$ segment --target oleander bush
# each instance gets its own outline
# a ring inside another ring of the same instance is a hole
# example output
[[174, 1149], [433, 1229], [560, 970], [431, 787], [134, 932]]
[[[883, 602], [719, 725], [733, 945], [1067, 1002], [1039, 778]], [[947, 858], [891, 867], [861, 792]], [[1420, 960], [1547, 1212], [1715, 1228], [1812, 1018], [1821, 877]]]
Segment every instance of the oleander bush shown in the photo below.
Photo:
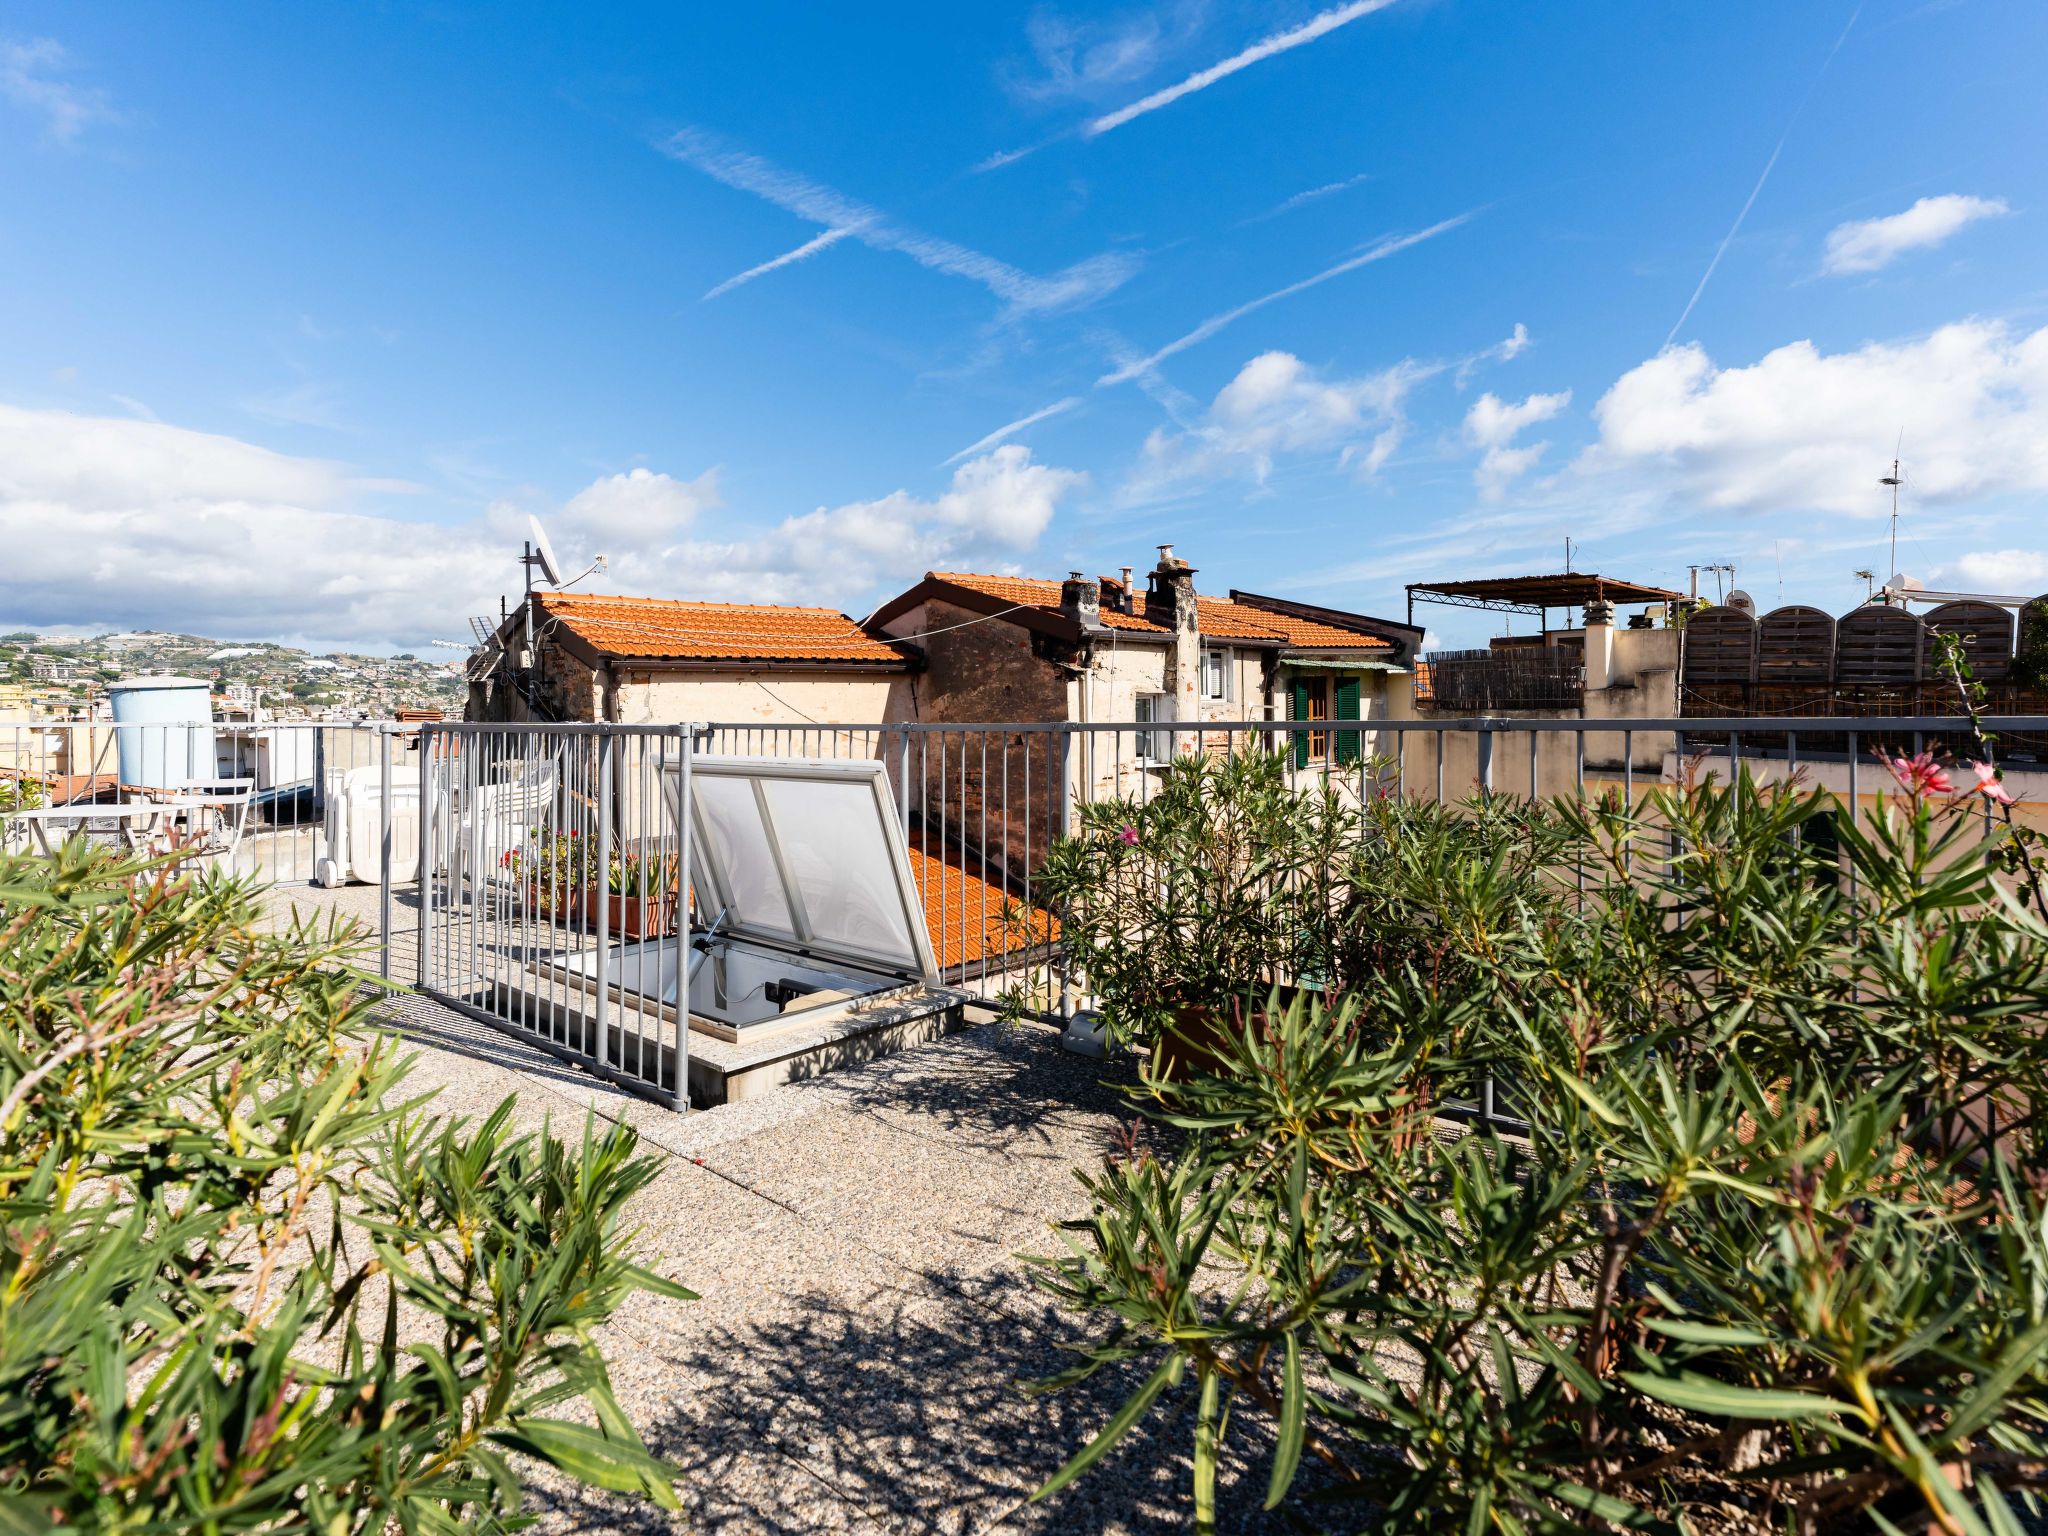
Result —
[[53, 859], [0, 858], [0, 1528], [148, 1531], [489, 1532], [522, 1525], [520, 1465], [542, 1462], [573, 1478], [675, 1507], [669, 1469], [652, 1457], [614, 1398], [593, 1332], [634, 1291], [689, 1295], [636, 1263], [621, 1208], [655, 1173], [628, 1129], [585, 1126], [579, 1141], [514, 1130], [511, 1100], [480, 1120], [445, 1119], [405, 1091], [406, 1058], [364, 1018], [365, 990], [350, 965], [360, 937], [340, 925], [266, 930], [254, 887], [179, 861], [115, 857], [74, 842]]
[[[1078, 1477], [1141, 1420], [1192, 1406], [1192, 1513], [1212, 1529], [1223, 1468], [1250, 1458], [1271, 1506], [1302, 1492], [1306, 1519], [1343, 1531], [2017, 1532], [2033, 1526], [2048, 1479], [2048, 1047], [2048, 925], [2002, 827], [1985, 836], [1978, 785], [1959, 792], [1938, 764], [1896, 762], [1901, 791], [1858, 822], [1822, 791], [1738, 781], [1661, 787], [1638, 800], [1436, 807], [1385, 800], [1273, 810], [1284, 836], [1257, 831], [1281, 764], [1178, 768], [1161, 801], [1089, 817], [1055, 858], [1085, 979], [1125, 1040], [1152, 1045], [1193, 1007], [1213, 1021], [1206, 1060], [1155, 1056], [1131, 1096], [1139, 1122], [1127, 1145], [1082, 1176], [1092, 1208], [1040, 1271], [1044, 1286], [1092, 1325], [1083, 1358], [1048, 1391], [1116, 1366], [1141, 1385], [1042, 1492]], [[1350, 846], [1328, 879], [1303, 878], [1290, 860], [1340, 825]], [[1517, 1124], [1443, 1115], [1489, 1078]]]

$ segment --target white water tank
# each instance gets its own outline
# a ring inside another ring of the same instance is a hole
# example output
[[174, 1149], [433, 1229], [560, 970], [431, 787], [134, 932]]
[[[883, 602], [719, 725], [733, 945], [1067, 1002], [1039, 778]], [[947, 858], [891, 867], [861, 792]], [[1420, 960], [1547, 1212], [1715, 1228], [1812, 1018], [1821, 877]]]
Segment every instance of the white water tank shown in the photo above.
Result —
[[216, 777], [216, 758], [209, 685], [205, 680], [173, 676], [147, 676], [114, 682], [108, 688], [117, 740], [119, 778], [122, 785], [170, 790]]

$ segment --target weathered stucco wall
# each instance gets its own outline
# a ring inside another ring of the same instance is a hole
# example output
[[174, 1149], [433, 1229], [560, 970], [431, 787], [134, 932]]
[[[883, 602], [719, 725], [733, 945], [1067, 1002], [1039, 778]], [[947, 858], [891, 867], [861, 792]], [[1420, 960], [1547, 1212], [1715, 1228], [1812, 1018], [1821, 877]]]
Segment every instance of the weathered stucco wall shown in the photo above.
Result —
[[[808, 729], [820, 725], [869, 725], [905, 718], [912, 679], [902, 674], [807, 672], [770, 668], [744, 672], [704, 672], [632, 668], [631, 663], [619, 663], [620, 693], [619, 718], [625, 723], [709, 722]], [[868, 739], [869, 733], [837, 733], [846, 741]]]
[[[1061, 743], [1049, 733], [936, 732], [918, 732], [912, 739], [909, 771], [911, 804], [931, 832], [986, 848], [991, 860], [1016, 875], [1038, 860], [1061, 826]], [[886, 629], [925, 648], [927, 668], [916, 680], [913, 705], [895, 717], [930, 724], [1056, 723], [1069, 719], [1069, 676], [1042, 642], [1035, 647], [1031, 631], [935, 600], [900, 615]]]

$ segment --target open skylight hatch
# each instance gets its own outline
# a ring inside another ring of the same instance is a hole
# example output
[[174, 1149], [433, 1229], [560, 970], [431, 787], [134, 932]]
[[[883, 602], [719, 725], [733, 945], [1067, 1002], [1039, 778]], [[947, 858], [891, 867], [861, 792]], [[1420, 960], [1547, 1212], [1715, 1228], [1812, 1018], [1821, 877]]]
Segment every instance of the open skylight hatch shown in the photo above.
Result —
[[[688, 800], [694, 928], [687, 943], [660, 937], [608, 947], [608, 988], [673, 1009], [678, 1000], [677, 967], [683, 965], [690, 1028], [727, 1041], [749, 1042], [845, 1019], [882, 1003], [900, 1004], [938, 987], [937, 967], [901, 829], [891, 802], [884, 767], [879, 761], [699, 756], [691, 758]], [[554, 955], [545, 966], [588, 989], [596, 981], [597, 951]], [[681, 827], [682, 776], [679, 763], [667, 762], [661, 776], [670, 830]], [[950, 994], [932, 993], [934, 1007], [952, 1006]]]

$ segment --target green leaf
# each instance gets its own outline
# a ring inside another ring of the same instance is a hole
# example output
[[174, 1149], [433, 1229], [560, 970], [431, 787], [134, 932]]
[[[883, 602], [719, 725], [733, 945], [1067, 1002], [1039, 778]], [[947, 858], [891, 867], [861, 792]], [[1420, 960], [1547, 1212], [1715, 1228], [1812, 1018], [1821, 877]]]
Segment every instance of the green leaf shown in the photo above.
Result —
[[1114, 1446], [1151, 1405], [1170, 1381], [1180, 1375], [1181, 1357], [1175, 1353], [1169, 1357], [1134, 1395], [1124, 1403], [1098, 1434], [1031, 1496], [1033, 1501], [1042, 1500], [1066, 1486]]
[[1621, 1378], [1644, 1394], [1682, 1410], [1707, 1415], [1759, 1420], [1801, 1419], [1835, 1415], [1862, 1417], [1859, 1410], [1844, 1402], [1810, 1393], [1741, 1387], [1688, 1372], [1668, 1377], [1624, 1371]]
[[1685, 1342], [1736, 1347], [1765, 1345], [1772, 1342], [1772, 1336], [1760, 1330], [1744, 1327], [1708, 1324], [1685, 1319], [1665, 1318], [1645, 1318], [1645, 1326], [1656, 1332]]
[[1300, 1343], [1297, 1333], [1286, 1334], [1283, 1369], [1281, 1410], [1276, 1448], [1264, 1507], [1271, 1510], [1281, 1502], [1292, 1482], [1299, 1464], [1305, 1437], [1306, 1401]]
[[672, 1484], [679, 1471], [656, 1459], [642, 1446], [611, 1439], [594, 1427], [566, 1421], [522, 1416], [503, 1429], [490, 1432], [488, 1439], [540, 1459], [594, 1486], [618, 1492], [646, 1493], [665, 1509], [676, 1510], [682, 1506]]

